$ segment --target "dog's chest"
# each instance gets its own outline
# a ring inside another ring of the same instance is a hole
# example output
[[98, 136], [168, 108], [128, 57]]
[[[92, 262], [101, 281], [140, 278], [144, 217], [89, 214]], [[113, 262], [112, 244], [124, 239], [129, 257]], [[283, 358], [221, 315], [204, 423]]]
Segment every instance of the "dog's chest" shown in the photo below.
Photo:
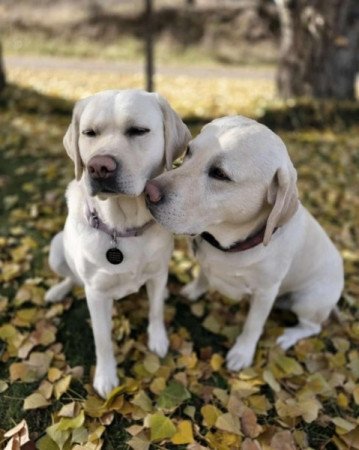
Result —
[[164, 264], [168, 263], [172, 247], [172, 238], [170, 234], [161, 230], [157, 230], [156, 226], [145, 235], [138, 237], [119, 239], [116, 246], [123, 255], [123, 260], [117, 264], [111, 263], [107, 257], [107, 253], [114, 245], [106, 234], [88, 227], [82, 233], [78, 233], [78, 229], [69, 220], [65, 227], [65, 237], [66, 257], [71, 268], [79, 277], [84, 285], [98, 291], [106, 293], [116, 299], [138, 291], [149, 279], [154, 277]]
[[258, 262], [255, 254], [230, 254], [221, 252], [206, 245], [200, 245], [196, 252], [196, 256], [207, 279], [211, 290], [215, 290], [233, 299], [239, 299], [244, 296], [252, 294], [254, 290], [258, 287], [258, 283], [266, 283], [267, 274], [263, 271], [262, 264]]
[[210, 263], [201, 265], [208, 281], [211, 290], [215, 290], [232, 299], [239, 299], [244, 296], [252, 293], [252, 290], [250, 277], [247, 276], [246, 271], [240, 270], [235, 270], [231, 267], [218, 266]]
[[232, 299], [239, 299], [246, 295], [251, 294], [252, 290], [251, 285], [251, 278], [246, 268], [237, 267], [229, 261], [214, 258], [206, 254], [197, 255], [201, 266], [201, 267], [204, 272], [209, 284], [211, 290], [215, 290]]
[[148, 280], [150, 276], [150, 270], [146, 270], [146, 265], [139, 270], [122, 274], [110, 274], [100, 270], [97, 270], [95, 274], [91, 279], [91, 286], [106, 293], [112, 297], [120, 299], [132, 293], [138, 292], [138, 291]]

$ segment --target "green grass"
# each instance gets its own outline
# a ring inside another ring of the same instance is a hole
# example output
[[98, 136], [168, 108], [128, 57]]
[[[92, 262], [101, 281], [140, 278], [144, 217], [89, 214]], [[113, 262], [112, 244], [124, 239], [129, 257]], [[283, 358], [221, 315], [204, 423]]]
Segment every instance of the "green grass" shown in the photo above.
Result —
[[22, 56], [27, 55], [59, 56], [64, 57], [89, 58], [107, 59], [117, 61], [135, 61], [143, 52], [143, 46], [140, 40], [129, 37], [125, 37], [117, 40], [117, 42], [104, 44], [102, 42], [94, 41], [80, 37], [70, 43], [69, 39], [59, 36], [46, 37], [40, 32], [32, 31], [28, 32], [12, 31], [4, 35], [2, 39], [5, 54]]
[[[48, 36], [38, 31], [33, 30], [29, 31], [8, 30], [1, 38], [5, 55], [12, 56], [42, 56], [98, 59], [116, 62], [137, 62], [144, 58], [144, 42], [139, 38], [131, 36], [120, 36], [110, 41], [95, 40], [79, 36], [74, 39], [59, 35]], [[223, 64], [212, 50], [205, 50], [203, 46], [194, 44], [188, 47], [183, 47], [165, 39], [155, 41], [156, 64], [169, 64], [173, 66], [197, 65], [204, 66], [218, 66]], [[269, 66], [258, 60], [253, 61], [243, 57], [240, 65], [253, 64], [263, 66]]]

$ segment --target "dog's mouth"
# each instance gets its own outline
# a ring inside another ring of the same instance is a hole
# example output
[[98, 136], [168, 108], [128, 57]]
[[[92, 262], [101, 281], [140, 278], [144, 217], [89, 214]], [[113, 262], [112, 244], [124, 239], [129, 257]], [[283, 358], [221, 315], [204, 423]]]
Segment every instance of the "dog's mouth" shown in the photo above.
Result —
[[137, 192], [130, 186], [122, 185], [116, 182], [104, 182], [100, 183], [91, 181], [87, 183], [87, 188], [90, 196], [97, 196], [103, 199], [107, 198], [121, 195], [125, 195], [129, 197], [138, 197], [142, 192]]
[[102, 186], [98, 183], [90, 183], [88, 187], [91, 196], [97, 196], [95, 195], [104, 196], [111, 196], [118, 195], [122, 193], [121, 190], [114, 186]]
[[117, 193], [104, 190], [105, 191], [100, 191], [96, 193], [92, 193], [91, 191], [91, 196], [97, 196], [99, 199], [104, 200], [105, 200], [111, 197], [115, 197], [121, 194], [119, 193]]
[[113, 190], [113, 189], [104, 188], [105, 189], [103, 189], [97, 193], [99, 194], [103, 194], [116, 195], [121, 193], [121, 192]]

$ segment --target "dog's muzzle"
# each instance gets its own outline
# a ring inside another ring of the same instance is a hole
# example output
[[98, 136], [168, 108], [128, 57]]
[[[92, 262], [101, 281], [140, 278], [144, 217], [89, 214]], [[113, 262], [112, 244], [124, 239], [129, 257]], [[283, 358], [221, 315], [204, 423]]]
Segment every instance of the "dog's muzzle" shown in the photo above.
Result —
[[86, 167], [88, 173], [92, 196], [98, 193], [118, 193], [117, 179], [118, 171], [118, 164], [116, 160], [112, 157], [107, 155], [98, 155], [91, 158]]
[[144, 193], [145, 191], [146, 201], [149, 206], [154, 205], [158, 205], [164, 198], [164, 194], [159, 184], [155, 181], [150, 181], [146, 183]]

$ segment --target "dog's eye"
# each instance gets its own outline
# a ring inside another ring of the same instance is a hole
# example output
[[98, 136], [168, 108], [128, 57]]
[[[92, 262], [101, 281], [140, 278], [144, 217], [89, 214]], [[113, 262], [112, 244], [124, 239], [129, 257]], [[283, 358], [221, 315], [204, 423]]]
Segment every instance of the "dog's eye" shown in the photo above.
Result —
[[149, 132], [150, 131], [148, 128], [136, 127], [131, 127], [126, 130], [126, 134], [131, 137], [134, 136], [141, 136]]
[[209, 177], [219, 180], [227, 181], [231, 181], [231, 180], [228, 176], [224, 171], [224, 170], [218, 167], [211, 167], [209, 171]]
[[89, 137], [94, 137], [96, 136], [96, 132], [92, 129], [87, 129], [82, 131], [82, 134]]

